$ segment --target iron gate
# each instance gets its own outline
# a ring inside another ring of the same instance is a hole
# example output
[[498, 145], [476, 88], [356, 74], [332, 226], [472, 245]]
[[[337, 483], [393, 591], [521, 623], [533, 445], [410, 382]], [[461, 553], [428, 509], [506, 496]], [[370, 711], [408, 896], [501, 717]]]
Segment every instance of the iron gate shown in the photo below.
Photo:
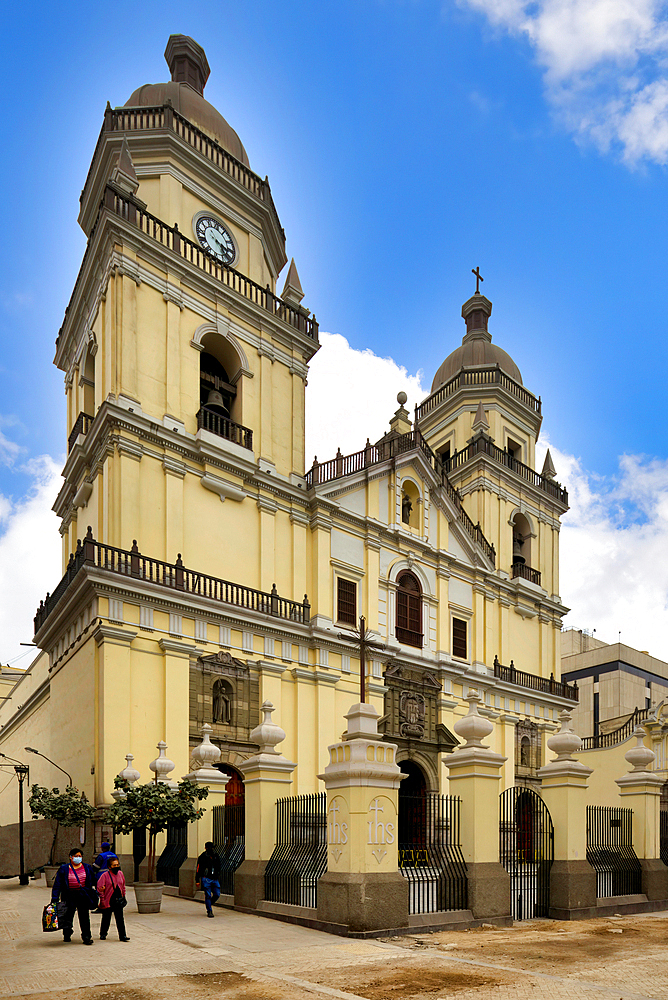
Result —
[[326, 792], [296, 796], [276, 800], [277, 818], [276, 846], [265, 870], [265, 899], [273, 901], [309, 907], [317, 907], [317, 881], [327, 871]]
[[221, 894], [234, 895], [234, 884], [235, 872], [244, 860], [245, 854], [245, 807], [243, 803], [234, 805], [213, 806], [213, 837], [214, 849], [220, 860], [220, 878]]
[[134, 874], [134, 881], [138, 882], [140, 877], [139, 873], [139, 869], [142, 862], [146, 857], [146, 827], [138, 827], [133, 829], [133, 852]]
[[179, 886], [179, 870], [187, 856], [187, 823], [169, 823], [167, 829], [167, 836], [166, 845], [157, 863], [157, 881], [163, 881], [166, 885]]
[[513, 918], [518, 920], [549, 916], [550, 902], [550, 871], [554, 858], [554, 836], [552, 820], [544, 801], [534, 790], [515, 786], [504, 791], [500, 796], [499, 855], [501, 864], [510, 875], [511, 885], [511, 907]]
[[426, 913], [467, 908], [467, 883], [466, 866], [460, 844], [460, 798], [436, 793], [426, 793], [418, 796], [399, 795], [398, 832], [399, 865], [402, 875], [409, 881], [409, 913]]
[[660, 856], [664, 864], [668, 866], [668, 803], [662, 803], [660, 809]]
[[597, 890], [597, 898], [637, 894], [642, 892], [642, 872], [640, 862], [633, 848], [632, 829], [632, 809], [620, 807], [587, 806], [587, 859], [596, 872]]

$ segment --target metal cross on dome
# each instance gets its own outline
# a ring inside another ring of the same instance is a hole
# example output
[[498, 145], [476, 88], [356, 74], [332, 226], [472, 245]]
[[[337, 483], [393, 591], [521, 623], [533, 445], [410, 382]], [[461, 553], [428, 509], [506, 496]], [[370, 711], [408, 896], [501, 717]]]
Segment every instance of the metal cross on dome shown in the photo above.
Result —
[[366, 703], [366, 655], [367, 651], [381, 651], [385, 649], [385, 644], [376, 641], [369, 638], [372, 634], [366, 627], [366, 620], [364, 616], [360, 616], [358, 630], [353, 630], [352, 633], [339, 633], [338, 637], [352, 642], [359, 648], [360, 658], [360, 703]]
[[476, 278], [476, 294], [479, 294], [479, 282], [485, 280], [480, 274], [479, 270], [479, 266], [475, 269], [471, 269]]

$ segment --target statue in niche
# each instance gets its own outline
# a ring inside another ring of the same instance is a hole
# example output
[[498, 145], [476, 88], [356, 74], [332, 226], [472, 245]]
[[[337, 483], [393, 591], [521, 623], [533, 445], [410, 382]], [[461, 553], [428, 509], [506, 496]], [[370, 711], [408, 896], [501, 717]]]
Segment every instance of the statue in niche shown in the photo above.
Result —
[[411, 500], [408, 495], [404, 493], [402, 496], [401, 507], [402, 505], [402, 522], [408, 524], [410, 523], [410, 517], [413, 509]]
[[213, 723], [227, 724], [231, 724], [231, 690], [228, 684], [222, 680], [218, 680], [214, 683], [213, 690]]

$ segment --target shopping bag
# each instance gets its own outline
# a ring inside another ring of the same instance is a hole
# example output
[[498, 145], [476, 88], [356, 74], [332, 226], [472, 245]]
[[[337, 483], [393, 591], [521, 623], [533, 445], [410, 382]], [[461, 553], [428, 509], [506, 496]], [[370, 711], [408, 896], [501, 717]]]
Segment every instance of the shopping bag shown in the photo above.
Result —
[[56, 931], [59, 929], [57, 905], [53, 903], [50, 903], [44, 907], [42, 918], [42, 927], [44, 932]]

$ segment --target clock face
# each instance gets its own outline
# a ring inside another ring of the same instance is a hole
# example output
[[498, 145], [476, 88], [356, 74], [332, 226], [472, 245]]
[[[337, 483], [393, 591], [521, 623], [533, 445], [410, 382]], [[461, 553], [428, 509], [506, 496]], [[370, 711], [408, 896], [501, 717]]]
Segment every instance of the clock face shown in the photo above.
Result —
[[232, 237], [223, 224], [213, 217], [204, 215], [197, 219], [195, 226], [196, 233], [201, 246], [221, 262], [229, 265], [234, 262], [236, 255], [236, 248]]

